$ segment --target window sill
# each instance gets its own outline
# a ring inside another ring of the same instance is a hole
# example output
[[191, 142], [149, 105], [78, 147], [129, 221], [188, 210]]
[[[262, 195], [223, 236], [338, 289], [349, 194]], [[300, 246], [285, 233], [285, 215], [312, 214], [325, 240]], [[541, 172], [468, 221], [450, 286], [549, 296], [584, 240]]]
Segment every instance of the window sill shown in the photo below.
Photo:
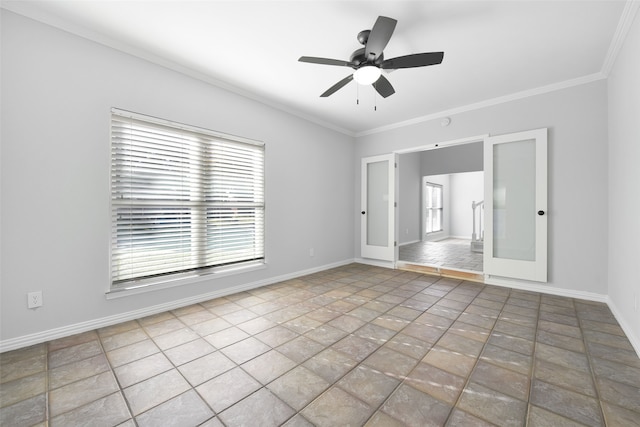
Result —
[[245, 264], [218, 268], [199, 273], [191, 273], [187, 275], [182, 275], [178, 277], [168, 277], [146, 282], [132, 282], [119, 288], [112, 288], [105, 292], [106, 299], [108, 300], [160, 290], [202, 282], [206, 280], [216, 279], [220, 278], [263, 269], [266, 269], [266, 262], [260, 261]]

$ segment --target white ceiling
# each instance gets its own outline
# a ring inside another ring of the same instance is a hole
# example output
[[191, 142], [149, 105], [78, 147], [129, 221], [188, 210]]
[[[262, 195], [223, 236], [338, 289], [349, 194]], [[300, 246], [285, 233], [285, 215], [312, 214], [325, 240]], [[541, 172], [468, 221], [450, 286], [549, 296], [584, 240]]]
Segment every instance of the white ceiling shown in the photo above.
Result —
[[[169, 66], [349, 134], [358, 135], [427, 117], [449, 114], [465, 106], [549, 86], [554, 87], [601, 77], [614, 50], [625, 1], [303, 1], [64, 1], [43, 1], [3, 1], [3, 7]], [[430, 51], [445, 51], [443, 63], [435, 66], [396, 70], [387, 75], [397, 93], [383, 100], [371, 86], [359, 86], [353, 82], [328, 98], [319, 98], [321, 93], [353, 71], [349, 68], [303, 63], [296, 61], [302, 55], [348, 60], [351, 53], [361, 47], [355, 38], [361, 30], [370, 29], [379, 15], [390, 16], [399, 22], [384, 52], [385, 58]]]

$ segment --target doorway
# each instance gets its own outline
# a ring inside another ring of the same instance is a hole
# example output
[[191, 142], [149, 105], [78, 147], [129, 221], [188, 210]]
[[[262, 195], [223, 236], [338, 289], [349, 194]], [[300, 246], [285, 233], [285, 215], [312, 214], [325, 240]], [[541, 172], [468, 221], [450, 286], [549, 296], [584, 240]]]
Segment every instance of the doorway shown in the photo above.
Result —
[[[404, 159], [409, 167], [401, 167], [400, 179], [396, 182], [403, 191], [399, 193], [401, 208], [399, 218], [395, 223], [396, 233], [401, 239], [410, 236], [411, 227], [405, 227], [405, 236], [399, 231], [401, 221], [415, 217], [415, 211], [406, 207], [416, 203], [415, 194], [410, 191], [418, 176], [425, 176], [425, 170], [442, 172], [443, 168], [453, 168], [458, 170], [478, 156], [452, 157], [448, 162], [434, 154], [445, 153], [444, 147], [451, 148], [446, 154], [462, 149], [477, 147], [482, 153], [483, 168], [486, 173], [484, 181], [484, 195], [486, 199], [486, 216], [483, 221], [486, 231], [483, 251], [483, 274], [473, 273], [473, 280], [494, 284], [507, 284], [516, 281], [526, 281], [547, 282], [547, 276], [547, 127], [532, 130], [494, 136], [484, 136], [480, 142], [477, 138], [453, 141], [425, 147], [436, 152], [423, 156], [419, 155], [420, 149], [402, 151], [394, 154], [411, 154]], [[404, 268], [406, 263], [397, 255], [396, 268]], [[444, 276], [437, 266], [424, 269]], [[413, 233], [418, 228], [414, 222]], [[421, 237], [415, 241], [422, 241]]]
[[[422, 267], [433, 272], [456, 271], [482, 276], [483, 270], [482, 238], [484, 181], [483, 164], [483, 142], [482, 137], [456, 145], [418, 150], [399, 155], [399, 205], [398, 209], [399, 237], [398, 266], [409, 264]], [[471, 245], [476, 240], [476, 247]]]

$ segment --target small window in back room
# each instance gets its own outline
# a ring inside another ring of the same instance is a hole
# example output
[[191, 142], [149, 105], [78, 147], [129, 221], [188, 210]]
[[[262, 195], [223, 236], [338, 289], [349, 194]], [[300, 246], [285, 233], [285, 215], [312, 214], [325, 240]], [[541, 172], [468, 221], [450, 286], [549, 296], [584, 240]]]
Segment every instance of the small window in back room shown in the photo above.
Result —
[[426, 199], [425, 203], [426, 213], [426, 233], [431, 233], [438, 232], [443, 230], [443, 189], [442, 185], [430, 183], [426, 183]]
[[127, 289], [208, 273], [233, 266], [253, 265], [264, 261], [264, 147], [263, 143], [125, 111], [113, 109], [111, 123], [111, 290]]

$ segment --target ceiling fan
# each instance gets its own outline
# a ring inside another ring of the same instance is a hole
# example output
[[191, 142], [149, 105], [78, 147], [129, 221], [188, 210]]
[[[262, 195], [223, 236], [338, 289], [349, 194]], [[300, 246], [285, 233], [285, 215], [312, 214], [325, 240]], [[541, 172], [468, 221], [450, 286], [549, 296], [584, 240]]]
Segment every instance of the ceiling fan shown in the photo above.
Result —
[[364, 47], [353, 52], [349, 61], [305, 56], [299, 58], [300, 62], [349, 67], [353, 68], [355, 72], [336, 83], [323, 93], [320, 97], [328, 97], [355, 79], [359, 83], [365, 85], [371, 84], [380, 95], [385, 98], [396, 92], [381, 70], [390, 70], [419, 67], [439, 64], [443, 61], [444, 52], [435, 52], [412, 54], [384, 60], [383, 51], [391, 37], [397, 23], [395, 19], [383, 16], [379, 16], [371, 30], [363, 30], [358, 34], [357, 39]]

